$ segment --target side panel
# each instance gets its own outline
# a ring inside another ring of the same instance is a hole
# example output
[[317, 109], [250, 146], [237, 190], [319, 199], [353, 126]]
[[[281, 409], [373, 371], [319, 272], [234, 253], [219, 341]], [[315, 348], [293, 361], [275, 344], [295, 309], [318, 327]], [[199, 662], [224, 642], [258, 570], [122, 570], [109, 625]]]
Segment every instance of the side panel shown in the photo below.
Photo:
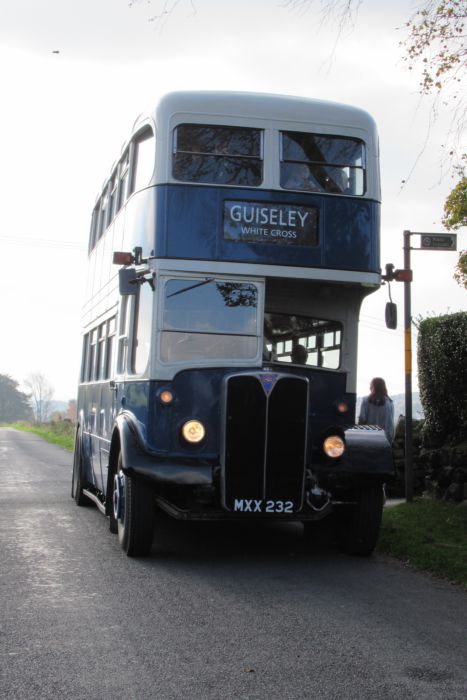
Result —
[[98, 491], [105, 492], [107, 480], [107, 472], [110, 443], [110, 434], [113, 424], [113, 395], [108, 382], [97, 382], [80, 385], [78, 392], [78, 412], [82, 419], [82, 424], [80, 428], [82, 438], [83, 458], [85, 462], [86, 471], [90, 479], [92, 473], [92, 484]]
[[[379, 241], [380, 203], [361, 198], [318, 195], [276, 191], [173, 185], [161, 185], [146, 191], [156, 199], [156, 225], [157, 235], [155, 255], [161, 257], [287, 265], [292, 266], [305, 266], [379, 273]], [[292, 210], [297, 207], [312, 207], [317, 209], [318, 227], [318, 245], [301, 245], [262, 241], [235, 241], [224, 237], [224, 205], [226, 201], [249, 202], [289, 206]]]

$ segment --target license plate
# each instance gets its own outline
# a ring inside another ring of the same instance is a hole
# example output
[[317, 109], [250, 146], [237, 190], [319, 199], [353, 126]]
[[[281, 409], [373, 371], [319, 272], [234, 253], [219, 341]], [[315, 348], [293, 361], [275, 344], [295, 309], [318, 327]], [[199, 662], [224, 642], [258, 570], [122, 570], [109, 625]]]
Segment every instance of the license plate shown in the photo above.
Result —
[[282, 514], [293, 513], [295, 509], [294, 506], [294, 502], [289, 500], [281, 501], [283, 500], [249, 499], [234, 499], [233, 509], [235, 512], [254, 513]]

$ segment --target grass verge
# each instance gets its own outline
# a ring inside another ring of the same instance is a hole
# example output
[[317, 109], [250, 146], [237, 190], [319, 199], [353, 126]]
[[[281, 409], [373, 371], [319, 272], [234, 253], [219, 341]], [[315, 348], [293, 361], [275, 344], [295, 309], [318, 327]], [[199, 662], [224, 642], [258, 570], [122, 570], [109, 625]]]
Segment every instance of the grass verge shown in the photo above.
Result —
[[379, 542], [378, 550], [397, 558], [418, 569], [427, 571], [437, 576], [462, 585], [467, 590], [467, 505], [422, 498], [414, 501], [385, 509]]
[[10, 425], [10, 427], [27, 432], [35, 433], [50, 443], [56, 444], [70, 451], [73, 451], [75, 428], [73, 422], [61, 421], [52, 423], [34, 424], [28, 422], [20, 421]]

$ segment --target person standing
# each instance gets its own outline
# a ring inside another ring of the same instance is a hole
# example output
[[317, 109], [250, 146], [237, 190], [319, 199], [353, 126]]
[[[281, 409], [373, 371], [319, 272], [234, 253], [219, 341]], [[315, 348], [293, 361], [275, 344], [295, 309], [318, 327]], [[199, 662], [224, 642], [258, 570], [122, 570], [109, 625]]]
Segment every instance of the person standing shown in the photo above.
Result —
[[375, 425], [384, 429], [387, 438], [390, 443], [393, 443], [395, 429], [394, 426], [394, 408], [392, 400], [388, 395], [386, 384], [384, 379], [380, 377], [374, 377], [370, 383], [370, 394], [362, 399], [359, 418], [359, 424]]

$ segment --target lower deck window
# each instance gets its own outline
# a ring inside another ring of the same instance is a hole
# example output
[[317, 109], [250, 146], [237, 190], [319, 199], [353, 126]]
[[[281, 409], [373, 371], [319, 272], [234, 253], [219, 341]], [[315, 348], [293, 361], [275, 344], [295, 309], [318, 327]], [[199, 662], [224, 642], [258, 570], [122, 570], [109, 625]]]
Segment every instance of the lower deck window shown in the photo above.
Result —
[[110, 378], [113, 368], [114, 345], [116, 322], [116, 317], [112, 317], [95, 328], [84, 336], [83, 341], [83, 349], [81, 375], [81, 382], [88, 382]]
[[265, 313], [264, 331], [265, 335], [265, 359], [272, 361], [306, 365], [331, 369], [338, 369], [340, 365], [342, 341], [342, 327], [340, 323], [333, 321], [279, 313]]

